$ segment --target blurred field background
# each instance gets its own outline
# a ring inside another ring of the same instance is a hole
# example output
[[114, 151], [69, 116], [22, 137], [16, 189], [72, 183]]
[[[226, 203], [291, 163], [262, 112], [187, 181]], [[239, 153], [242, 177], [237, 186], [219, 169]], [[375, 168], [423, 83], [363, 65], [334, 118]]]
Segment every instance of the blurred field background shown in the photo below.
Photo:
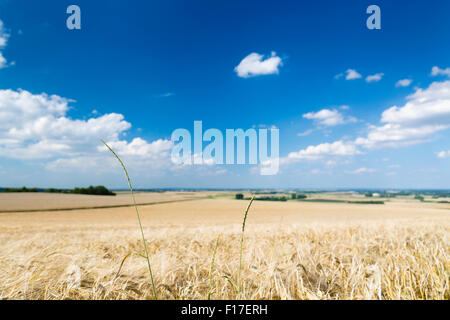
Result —
[[[242, 299], [450, 299], [450, 261], [449, 257], [450, 205], [446, 203], [422, 202], [409, 197], [387, 199], [384, 205], [290, 201], [255, 201], [249, 213], [245, 237], [242, 275], [243, 283]], [[0, 299], [152, 299], [152, 291], [135, 213], [133, 207], [104, 207], [130, 204], [130, 194], [125, 192], [113, 197], [55, 194], [0, 194]], [[137, 199], [148, 244], [157, 291], [160, 299], [206, 299], [211, 288], [211, 299], [237, 299], [238, 293], [225, 277], [237, 278], [239, 263], [239, 246], [242, 218], [248, 201], [234, 199], [234, 192], [137, 192]], [[316, 194], [316, 198], [356, 200], [359, 196], [349, 194]], [[210, 262], [217, 236], [221, 236], [210, 283]], [[43, 210], [34, 212], [12, 212], [10, 211]]]

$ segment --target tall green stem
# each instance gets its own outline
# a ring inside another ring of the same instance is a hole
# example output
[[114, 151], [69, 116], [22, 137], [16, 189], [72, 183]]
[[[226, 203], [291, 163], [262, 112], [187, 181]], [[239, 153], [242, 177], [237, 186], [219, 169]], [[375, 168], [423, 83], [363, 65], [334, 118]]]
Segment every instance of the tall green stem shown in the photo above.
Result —
[[118, 156], [104, 140], [100, 139], [101, 142], [108, 148], [118, 161], [120, 164], [126, 176], [128, 184], [130, 189], [133, 202], [136, 212], [137, 216], [143, 243], [147, 262], [151, 280], [154, 298], [156, 301], [157, 299], [157, 295], [154, 282], [151, 266], [149, 256], [147, 245], [141, 221], [141, 219], [136, 202], [133, 189], [131, 183], [129, 176], [124, 164]]

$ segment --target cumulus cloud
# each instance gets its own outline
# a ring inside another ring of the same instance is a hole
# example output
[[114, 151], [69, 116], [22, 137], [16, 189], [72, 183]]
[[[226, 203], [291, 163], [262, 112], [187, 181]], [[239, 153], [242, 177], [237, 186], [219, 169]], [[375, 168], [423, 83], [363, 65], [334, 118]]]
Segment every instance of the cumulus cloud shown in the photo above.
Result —
[[314, 146], [310, 146], [297, 152], [292, 152], [285, 158], [281, 159], [280, 163], [287, 163], [296, 162], [302, 160], [313, 160], [320, 159], [327, 156], [351, 156], [356, 155], [361, 153], [356, 147], [353, 143], [340, 140], [332, 143], [325, 143]]
[[450, 156], [450, 151], [442, 151], [437, 153], [437, 157], [442, 159], [445, 158], [449, 158]]
[[302, 137], [310, 135], [313, 131], [314, 130], [310, 129], [308, 130], [307, 130], [303, 132], [298, 133], [297, 136]]
[[382, 114], [381, 121], [385, 125], [377, 126], [370, 126], [368, 136], [364, 138], [359, 138], [354, 142], [366, 148], [395, 147], [429, 141], [436, 132], [450, 128], [450, 81], [435, 82], [425, 89], [417, 89], [415, 93], [407, 97], [407, 103], [402, 107], [394, 106], [386, 110]]
[[7, 65], [7, 61], [5, 57], [3, 55], [1, 51], [0, 54], [0, 69], [2, 69], [6, 67]]
[[346, 118], [336, 109], [323, 109], [317, 112], [310, 112], [303, 115], [303, 118], [313, 120], [318, 124], [324, 126], [334, 126], [356, 121], [356, 119], [352, 117]]
[[[431, 83], [427, 89], [418, 89], [406, 98], [406, 104], [400, 107], [394, 106], [385, 110], [381, 116], [381, 125], [370, 125], [366, 136], [357, 138], [351, 141], [346, 141], [340, 140], [333, 143], [325, 143], [314, 146], [310, 146], [299, 151], [290, 153], [287, 157], [280, 159], [280, 163], [284, 164], [307, 159], [320, 159], [329, 156], [351, 156], [362, 154], [364, 150], [389, 147], [400, 147], [430, 141], [437, 132], [450, 128], [450, 79], [449, 81], [437, 82]], [[447, 152], [441, 152], [436, 155], [441, 158], [447, 156]]]
[[373, 173], [377, 170], [374, 169], [363, 167], [349, 172], [347, 173], [354, 174], [360, 174], [369, 173]]
[[409, 125], [422, 124], [441, 125], [439, 124], [448, 125], [450, 122], [450, 81], [445, 81], [443, 82], [434, 82], [426, 89], [417, 89], [416, 92], [407, 97], [408, 102], [404, 106], [400, 107], [394, 106], [383, 112], [381, 122], [390, 123], [395, 123]]
[[[4, 24], [2, 20], [0, 20], [0, 50], [3, 49], [6, 47], [10, 35], [6, 30], [4, 26]], [[7, 61], [2, 52], [0, 51], [0, 69], [5, 68], [7, 65]]]
[[6, 30], [4, 26], [4, 24], [2, 20], [0, 20], [0, 49], [2, 49], [5, 47], [6, 47], [8, 39], [10, 35]]
[[362, 78], [362, 75], [355, 70], [353, 69], [349, 69], [346, 71], [346, 75], [345, 79], [348, 80], [352, 80]]
[[0, 157], [20, 159], [44, 159], [48, 161], [47, 168], [53, 170], [70, 167], [79, 168], [88, 164], [98, 163], [101, 167], [103, 163], [101, 154], [106, 152], [106, 148], [100, 144], [99, 139], [103, 139], [122, 156], [126, 157], [135, 163], [151, 163], [152, 168], [160, 164], [165, 165], [170, 163], [170, 152], [173, 142], [166, 140], [159, 140], [148, 142], [140, 138], [135, 138], [128, 142], [121, 137], [132, 127], [130, 123], [124, 120], [124, 115], [112, 113], [85, 120], [68, 118], [69, 105], [73, 100], [54, 95], [43, 94], [33, 94], [24, 90], [0, 90]]
[[333, 78], [338, 79], [339, 79], [345, 76], [345, 79], [348, 80], [352, 80], [362, 78], [362, 75], [355, 70], [353, 69], [349, 69], [344, 73], [340, 73], [334, 76], [336, 77]]
[[[159, 157], [164, 153], [169, 151], [172, 147], [172, 142], [167, 140], [159, 139], [150, 143], [149, 143], [141, 138], [135, 138], [130, 142], [123, 140], [118, 140], [110, 142], [109, 145], [120, 154], [127, 156], [154, 157], [155, 159]], [[99, 147], [99, 149], [103, 149], [103, 147]]]
[[445, 69], [441, 69], [437, 66], [432, 67], [431, 76], [434, 76], [445, 75], [450, 77], [450, 67], [449, 67]]
[[71, 100], [55, 95], [40, 94], [36, 95], [24, 90], [0, 90], [0, 139], [9, 142], [0, 144], [0, 155], [5, 157], [26, 158], [47, 158], [57, 154], [71, 154], [79, 152], [84, 149], [88, 152], [93, 148], [83, 149], [92, 141], [101, 137], [109, 141], [117, 141], [120, 134], [132, 126], [125, 121], [123, 115], [113, 113], [86, 120], [73, 120], [66, 116]]
[[357, 140], [357, 143], [363, 144], [367, 147], [373, 147], [386, 145], [391, 146], [397, 146], [403, 144], [412, 144], [426, 141], [432, 137], [436, 132], [450, 128], [450, 81], [435, 82], [425, 89], [417, 89], [415, 93], [407, 97], [407, 102], [403, 107], [394, 106], [386, 110], [382, 114], [381, 121], [385, 125], [371, 127], [367, 138]]
[[264, 59], [264, 56], [257, 53], [252, 53], [243, 59], [237, 67], [235, 67], [235, 71], [239, 77], [246, 78], [262, 75], [277, 74], [279, 73], [279, 67], [282, 66], [282, 59], [277, 56], [275, 52], [272, 52], [270, 57]]
[[77, 171], [75, 172], [85, 173], [94, 172], [97, 174], [101, 174], [109, 172], [109, 168], [113, 168], [117, 165], [116, 160], [110, 157], [106, 157], [89, 155], [90, 156], [82, 156], [67, 158], [60, 158], [50, 161], [45, 164], [45, 168], [50, 171], [57, 172], [70, 172]]
[[378, 73], [376, 74], [367, 76], [366, 78], [366, 82], [370, 83], [373, 82], [377, 82], [381, 80], [384, 75], [384, 73]]
[[303, 115], [303, 118], [316, 121], [318, 123], [325, 126], [334, 126], [345, 123], [343, 115], [337, 110], [324, 109], [317, 112], [313, 112], [307, 113]]
[[411, 79], [402, 79], [398, 81], [397, 80], [396, 87], [407, 87], [414, 81]]
[[368, 134], [366, 138], [361, 137], [356, 139], [356, 144], [368, 149], [372, 149], [390, 147], [398, 147], [411, 145], [428, 141], [435, 132], [446, 128], [442, 126], [437, 127], [435, 126], [424, 126], [416, 128], [414, 127], [406, 127], [396, 124], [388, 124], [384, 126], [371, 126]]

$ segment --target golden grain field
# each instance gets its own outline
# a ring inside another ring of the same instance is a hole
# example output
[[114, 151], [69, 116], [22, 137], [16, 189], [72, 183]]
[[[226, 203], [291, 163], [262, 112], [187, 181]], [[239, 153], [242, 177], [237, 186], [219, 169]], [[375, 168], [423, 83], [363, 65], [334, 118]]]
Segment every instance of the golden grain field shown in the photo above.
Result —
[[[450, 267], [449, 252], [450, 210], [444, 205], [397, 200], [381, 205], [366, 205], [331, 203], [279, 202], [255, 202], [249, 213], [245, 234], [242, 275], [242, 299], [450, 299]], [[0, 213], [0, 299], [153, 299], [152, 290], [135, 213], [133, 207], [64, 211]], [[225, 277], [238, 280], [241, 222], [247, 202], [220, 197], [213, 199], [204, 199], [140, 206], [140, 211], [147, 240], [158, 299], [206, 299], [210, 290], [212, 299], [238, 299], [238, 291]], [[211, 258], [218, 235], [220, 240], [210, 278]], [[60, 206], [72, 201], [57, 197], [66, 195], [51, 195]], [[22, 198], [23, 206], [27, 207], [27, 195], [14, 195]], [[0, 202], [0, 211], [6, 211], [6, 202]]]

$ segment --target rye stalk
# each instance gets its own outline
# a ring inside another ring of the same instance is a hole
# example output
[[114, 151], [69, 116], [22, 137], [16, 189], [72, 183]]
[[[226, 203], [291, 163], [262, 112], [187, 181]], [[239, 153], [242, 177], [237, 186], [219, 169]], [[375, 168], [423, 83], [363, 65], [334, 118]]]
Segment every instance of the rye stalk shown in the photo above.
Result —
[[133, 189], [131, 183], [131, 181], [125, 166], [120, 158], [104, 140], [100, 139], [100, 140], [109, 150], [115, 157], [117, 159], [121, 166], [126, 176], [127, 181], [130, 189], [134, 207], [135, 207], [136, 212], [138, 220], [140, 230], [144, 247], [148, 268], [151, 280], [152, 287], [153, 291], [154, 299], [157, 300], [157, 296], [151, 267], [148, 250], [146, 241], [140, 216], [136, 202]]

